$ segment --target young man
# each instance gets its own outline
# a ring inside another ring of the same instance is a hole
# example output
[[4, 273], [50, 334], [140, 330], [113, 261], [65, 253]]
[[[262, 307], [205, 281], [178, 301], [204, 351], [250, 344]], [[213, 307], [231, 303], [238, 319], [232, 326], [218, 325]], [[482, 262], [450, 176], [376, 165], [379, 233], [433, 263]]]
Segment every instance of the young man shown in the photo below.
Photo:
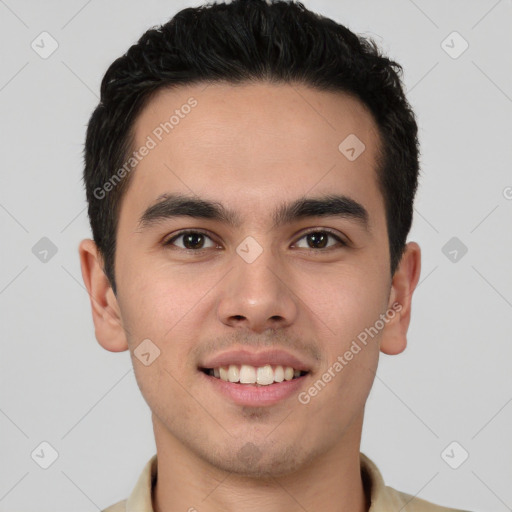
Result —
[[108, 69], [101, 85], [101, 101], [91, 117], [86, 140], [84, 177], [94, 240], [80, 243], [82, 274], [90, 296], [97, 340], [108, 351], [130, 350], [138, 385], [152, 412], [157, 454], [148, 462], [130, 498], [105, 509], [109, 512], [246, 511], [321, 510], [325, 512], [444, 511], [450, 510], [386, 487], [377, 466], [359, 450], [364, 410], [381, 353], [397, 354], [405, 350], [413, 292], [420, 276], [420, 247], [405, 240], [410, 229], [418, 172], [417, 124], [402, 91], [399, 65], [382, 56], [376, 46], [333, 21], [313, 14], [297, 3], [236, 0], [230, 3], [185, 9], [162, 27], [151, 29]]

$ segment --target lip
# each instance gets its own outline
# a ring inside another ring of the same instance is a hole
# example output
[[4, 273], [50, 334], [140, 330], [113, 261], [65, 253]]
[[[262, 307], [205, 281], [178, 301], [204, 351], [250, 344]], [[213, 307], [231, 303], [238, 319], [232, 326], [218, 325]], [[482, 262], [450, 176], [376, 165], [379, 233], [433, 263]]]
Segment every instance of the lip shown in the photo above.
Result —
[[307, 372], [311, 372], [313, 365], [303, 360], [291, 353], [280, 349], [275, 349], [256, 352], [252, 352], [246, 349], [238, 349], [224, 352], [211, 357], [200, 363], [199, 368], [206, 369], [218, 368], [222, 366], [226, 367], [231, 364], [238, 365], [244, 364], [256, 367], [261, 367], [269, 364], [273, 366], [280, 365], [284, 367], [289, 366], [295, 369]]
[[258, 407], [274, 405], [292, 396], [297, 396], [301, 387], [305, 386], [305, 380], [310, 374], [287, 381], [272, 384], [265, 386], [259, 386], [251, 384], [243, 384], [227, 382], [219, 378], [210, 376], [201, 371], [198, 371], [200, 378], [205, 380], [205, 385], [212, 387], [216, 393], [219, 393], [233, 402], [238, 405], [249, 407]]

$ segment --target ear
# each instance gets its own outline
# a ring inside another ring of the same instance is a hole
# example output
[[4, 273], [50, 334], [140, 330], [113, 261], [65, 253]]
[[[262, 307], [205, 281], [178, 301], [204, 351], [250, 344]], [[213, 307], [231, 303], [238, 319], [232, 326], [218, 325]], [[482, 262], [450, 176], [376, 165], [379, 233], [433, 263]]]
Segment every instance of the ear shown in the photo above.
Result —
[[95, 336], [100, 345], [107, 350], [114, 352], [124, 351], [128, 349], [128, 345], [121, 318], [118, 302], [108, 279], [103, 270], [103, 260], [93, 240], [85, 239], [79, 245], [79, 251], [82, 276], [89, 295], [95, 329]]
[[418, 244], [414, 242], [409, 242], [406, 246], [406, 248], [399, 265], [392, 279], [391, 289], [388, 304], [388, 311], [394, 311], [395, 315], [391, 318], [391, 314], [388, 314], [389, 320], [382, 332], [380, 347], [381, 352], [390, 355], [400, 354], [406, 347], [407, 343], [407, 331], [409, 326], [411, 315], [411, 306], [412, 296], [419, 279], [421, 267], [421, 250]]

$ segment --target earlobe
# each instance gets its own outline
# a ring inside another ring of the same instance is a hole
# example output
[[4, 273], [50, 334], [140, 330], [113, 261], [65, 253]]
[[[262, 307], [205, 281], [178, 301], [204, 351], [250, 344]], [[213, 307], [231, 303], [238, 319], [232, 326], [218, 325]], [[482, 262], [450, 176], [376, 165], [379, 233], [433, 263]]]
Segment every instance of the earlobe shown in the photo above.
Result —
[[419, 280], [421, 268], [421, 250], [418, 244], [414, 242], [409, 242], [403, 255], [400, 264], [393, 277], [388, 305], [389, 317], [390, 319], [383, 332], [381, 340], [380, 349], [383, 353], [390, 355], [395, 355], [400, 353], [406, 348], [407, 342], [407, 333], [410, 322], [412, 296]]
[[103, 261], [94, 240], [86, 239], [79, 244], [79, 251], [82, 276], [89, 295], [96, 337], [101, 346], [107, 350], [114, 352], [124, 351], [128, 349], [128, 345], [117, 299], [114, 294], [110, 283], [103, 270]]

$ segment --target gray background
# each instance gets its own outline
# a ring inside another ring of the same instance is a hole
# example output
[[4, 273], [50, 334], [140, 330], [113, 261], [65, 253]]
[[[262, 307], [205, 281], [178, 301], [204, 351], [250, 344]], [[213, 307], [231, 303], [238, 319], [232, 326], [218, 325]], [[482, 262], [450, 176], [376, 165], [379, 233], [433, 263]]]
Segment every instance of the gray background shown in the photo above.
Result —
[[[512, 69], [512, 1], [353, 1], [311, 0], [305, 5], [345, 24], [356, 32], [371, 36], [402, 66], [409, 99], [418, 115], [422, 148], [422, 175], [411, 236], [422, 248], [422, 275], [413, 302], [413, 314], [407, 351], [397, 356], [382, 355], [379, 370], [367, 405], [362, 450], [377, 463], [388, 485], [437, 503], [473, 510], [504, 511], [512, 508], [512, 407], [511, 344], [512, 320], [512, 186], [511, 159]], [[123, 53], [150, 26], [163, 23], [182, 7], [200, 4], [188, 1], [0, 1], [0, 116], [2, 128], [0, 219], [2, 233], [0, 283], [2, 354], [0, 362], [0, 511], [94, 511], [127, 497], [147, 460], [155, 450], [149, 410], [136, 384], [128, 352], [113, 354], [102, 349], [95, 340], [88, 297], [82, 282], [77, 249], [80, 240], [90, 235], [81, 180], [83, 143], [87, 121], [98, 100], [99, 83], [110, 62]], [[30, 455], [46, 441], [58, 452], [58, 459], [47, 469], [42, 469]], [[46, 31], [59, 43], [56, 51], [45, 60], [31, 48], [33, 40], [48, 52], [52, 42], [40, 33]], [[459, 464], [465, 449], [470, 457], [456, 469], [449, 466]], [[50, 239], [57, 252], [42, 253], [48, 245]], [[453, 451], [442, 452], [453, 441], [459, 443]], [[442, 249], [453, 236], [455, 245]], [[462, 257], [461, 243], [469, 250]], [[466, 40], [470, 47], [460, 55]]]

